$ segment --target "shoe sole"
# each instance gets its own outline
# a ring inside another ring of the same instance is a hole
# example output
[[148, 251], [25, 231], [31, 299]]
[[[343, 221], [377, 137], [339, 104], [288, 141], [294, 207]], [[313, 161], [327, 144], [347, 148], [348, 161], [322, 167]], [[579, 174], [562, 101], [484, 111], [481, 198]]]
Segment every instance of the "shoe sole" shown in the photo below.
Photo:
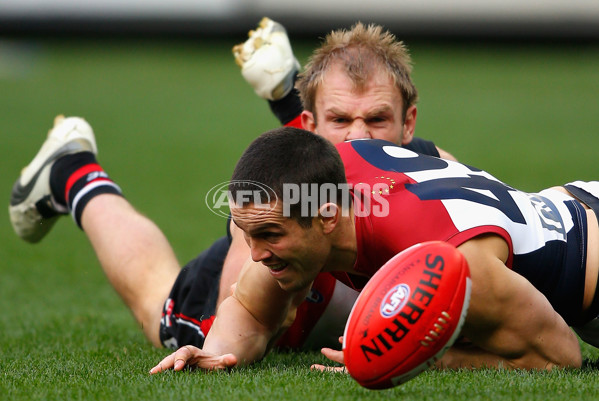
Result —
[[64, 155], [86, 151], [92, 151], [78, 142], [69, 142], [51, 154], [38, 169], [26, 185], [21, 185], [21, 177], [15, 182], [11, 194], [10, 205], [15, 206], [25, 201], [29, 196], [34, 188], [43, 170], [47, 167], [51, 167], [55, 160]]

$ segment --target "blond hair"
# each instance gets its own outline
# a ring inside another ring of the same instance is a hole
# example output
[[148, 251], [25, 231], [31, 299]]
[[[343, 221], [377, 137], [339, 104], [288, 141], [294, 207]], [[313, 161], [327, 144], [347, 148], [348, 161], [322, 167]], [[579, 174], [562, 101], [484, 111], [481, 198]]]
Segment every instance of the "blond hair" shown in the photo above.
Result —
[[342, 68], [353, 83], [356, 90], [363, 90], [371, 76], [383, 66], [402, 95], [404, 119], [408, 108], [416, 103], [418, 99], [417, 91], [411, 79], [412, 63], [407, 47], [391, 33], [385, 30], [381, 26], [373, 24], [366, 26], [359, 22], [349, 30], [336, 30], [328, 34], [319, 48], [314, 51], [304, 71], [299, 77], [297, 86], [305, 109], [314, 113], [316, 91], [323, 81], [326, 73], [332, 65], [338, 65]]

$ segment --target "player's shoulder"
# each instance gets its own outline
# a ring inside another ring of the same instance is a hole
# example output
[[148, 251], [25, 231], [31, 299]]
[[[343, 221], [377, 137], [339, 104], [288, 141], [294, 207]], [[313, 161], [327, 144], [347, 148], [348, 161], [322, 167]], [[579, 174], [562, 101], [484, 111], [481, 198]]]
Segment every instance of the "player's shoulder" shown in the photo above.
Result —
[[410, 143], [402, 146], [405, 148], [421, 154], [437, 157], [441, 157], [440, 156], [439, 152], [435, 144], [431, 141], [418, 137], [414, 137]]

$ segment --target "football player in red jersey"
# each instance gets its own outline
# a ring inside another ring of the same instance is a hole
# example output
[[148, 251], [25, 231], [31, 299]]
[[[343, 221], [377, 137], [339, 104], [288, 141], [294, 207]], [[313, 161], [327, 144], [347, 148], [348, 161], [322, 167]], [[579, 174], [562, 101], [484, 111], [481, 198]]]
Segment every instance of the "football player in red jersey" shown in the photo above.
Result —
[[[283, 26], [265, 18], [257, 30], [251, 32], [249, 40], [233, 49], [243, 74], [259, 96], [269, 100], [270, 107], [284, 125], [307, 128], [335, 143], [357, 138], [375, 138], [388, 140], [420, 153], [456, 160], [453, 156], [430, 142], [414, 136], [417, 114], [417, 91], [410, 77], [411, 60], [406, 47], [389, 32], [376, 25], [365, 26], [359, 23], [350, 29], [331, 32], [315, 52], [298, 81], [299, 91], [294, 86], [298, 65], [291, 51]], [[324, 306], [334, 311], [321, 320], [343, 322], [342, 316], [349, 312], [347, 302], [358, 295], [339, 283], [331, 282], [329, 278], [319, 277], [312, 290], [323, 293], [327, 290], [331, 297], [325, 296], [325, 304], [306, 302], [301, 308], [295, 324], [289, 331], [307, 334], [306, 326], [311, 327]], [[230, 228], [233, 239], [221, 278], [218, 304], [228, 295], [230, 286], [235, 282], [248, 254], [247, 246], [240, 231], [234, 224]], [[333, 324], [327, 324], [326, 329], [314, 332], [311, 338], [325, 338], [330, 342]], [[286, 68], [272, 68], [271, 63], [281, 63], [281, 54], [285, 54]], [[263, 74], [270, 66], [273, 74]], [[307, 316], [312, 316], [311, 322], [302, 320]], [[304, 111], [299, 96], [307, 107]], [[329, 284], [321, 286], [321, 280]], [[283, 341], [287, 342], [288, 336], [284, 336]], [[359, 65], [368, 66], [360, 70]]]
[[[233, 204], [231, 209], [234, 222], [243, 230], [254, 262], [244, 267], [233, 295], [223, 302], [202, 350], [187, 346], [170, 355], [151, 370], [155, 373], [170, 368], [180, 371], [186, 364], [203, 368], [219, 368], [250, 363], [262, 358], [279, 334], [290, 324], [296, 308], [320, 272], [335, 272], [336, 277], [358, 290], [388, 259], [410, 246], [421, 241], [440, 240], [456, 245], [469, 263], [472, 282], [470, 305], [462, 334], [473, 343], [473, 347], [451, 349], [438, 364], [443, 367], [503, 366], [512, 368], [543, 369], [581, 366], [581, 356], [577, 338], [569, 326], [584, 327], [597, 316], [599, 309], [596, 293], [599, 264], [599, 226], [596, 215], [599, 198], [599, 182], [576, 182], [532, 194], [513, 189], [486, 172], [456, 162], [420, 155], [385, 141], [351, 141], [334, 146], [317, 135], [292, 128], [282, 128], [265, 134], [253, 142], [241, 158], [234, 172], [229, 190], [237, 201], [236, 191], [248, 190], [243, 182], [260, 182], [273, 192], [277, 199], [267, 211], [249, 201]], [[354, 202], [345, 202], [343, 192], [359, 184], [380, 190], [353, 193]], [[300, 188], [303, 183], [314, 192], [300, 191], [299, 196], [290, 196], [289, 188]], [[321, 189], [334, 184], [339, 191], [336, 196]]]
[[[414, 139], [416, 120], [417, 91], [411, 79], [411, 59], [404, 44], [379, 26], [357, 24], [349, 30], [333, 31], [315, 52], [313, 59], [299, 79], [300, 92], [293, 89], [297, 65], [284, 30], [279, 24], [269, 20], [263, 20], [259, 29], [250, 34], [250, 39], [239, 47], [237, 59], [247, 80], [252, 82], [258, 94], [271, 100], [271, 105], [278, 115], [295, 116], [280, 119], [289, 126], [305, 126], [334, 143], [357, 138], [375, 138], [389, 140], [416, 151], [452, 159], [452, 155], [436, 147], [432, 142]], [[277, 345], [295, 348], [302, 345], [308, 348], [336, 345], [336, 332], [343, 326], [357, 292], [323, 275], [315, 281], [310, 298], [299, 308], [295, 323]], [[198, 338], [197, 325], [187, 316], [213, 315], [215, 307], [193, 311], [190, 306], [204, 305], [205, 293], [213, 294], [213, 288], [205, 289], [212, 281], [197, 279], [206, 271], [196, 258], [179, 276], [164, 307], [160, 333], [162, 343], [171, 346], [178, 343], [198, 344], [204, 338]], [[233, 223], [228, 227], [231, 240], [226, 259], [223, 264], [216, 306], [227, 297], [249, 255], [249, 250], [241, 232]], [[303, 97], [307, 109], [298, 115], [298, 94]], [[347, 71], [360, 71], [356, 66], [362, 64], [369, 66], [358, 73], [351, 74]], [[280, 68], [271, 65], [273, 59], [280, 64]], [[284, 97], [277, 100], [274, 94]], [[271, 74], [264, 74], [270, 67]]]
[[[13, 188], [9, 210], [11, 221], [17, 234], [29, 242], [41, 241], [59, 216], [70, 213], [89, 239], [110, 282], [132, 312], [150, 342], [157, 346], [176, 347], [185, 344], [203, 345], [205, 333], [210, 329], [219, 299], [227, 296], [249, 254], [241, 231], [234, 229], [230, 237], [221, 238], [208, 250], [181, 269], [167, 240], [155, 224], [137, 212], [121, 194], [120, 188], [111, 180], [96, 161], [97, 148], [91, 126], [81, 118], [66, 118], [59, 117], [37, 156], [23, 171]], [[313, 126], [319, 134], [336, 141], [346, 139], [340, 132], [345, 130], [350, 138], [373, 137], [395, 140], [406, 146], [411, 144], [415, 123], [415, 92], [410, 77], [410, 59], [401, 43], [379, 27], [366, 27], [359, 25], [338, 37], [331, 35], [329, 40], [342, 40], [353, 46], [362, 37], [395, 60], [396, 70], [373, 69], [365, 76], [354, 77], [362, 83], [354, 88], [352, 81], [339, 75], [340, 71], [318, 70], [324, 92], [320, 93], [318, 86], [310, 85], [316, 92], [306, 96], [316, 102], [311, 116], [336, 114], [335, 119]], [[327, 276], [317, 280], [305, 303], [298, 311], [296, 323], [281, 340], [281, 346], [318, 348], [324, 345], [334, 345], [338, 330], [343, 325], [356, 293]], [[326, 107], [327, 98], [336, 104], [331, 110], [319, 108]], [[404, 88], [411, 94], [409, 101], [403, 99]], [[260, 60], [260, 54], [256, 53], [246, 61]], [[335, 86], [325, 83], [329, 80], [340, 85], [336, 93]], [[353, 102], [332, 98], [344, 93], [343, 98]], [[309, 123], [309, 115], [307, 111], [301, 116]], [[286, 68], [284, 78], [294, 70]], [[229, 258], [223, 266], [223, 260], [228, 253]], [[233, 252], [237, 245], [241, 251]]]

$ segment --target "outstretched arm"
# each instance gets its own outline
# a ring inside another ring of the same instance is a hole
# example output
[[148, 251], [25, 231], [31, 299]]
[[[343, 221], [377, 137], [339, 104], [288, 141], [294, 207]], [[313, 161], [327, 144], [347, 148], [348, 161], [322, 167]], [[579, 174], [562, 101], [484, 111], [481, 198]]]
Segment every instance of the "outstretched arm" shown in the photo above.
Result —
[[287, 321], [288, 315], [293, 313], [293, 294], [283, 291], [261, 263], [249, 262], [242, 271], [233, 295], [225, 299], [219, 307], [216, 318], [204, 344], [205, 351], [221, 355], [227, 353], [232, 353], [238, 358], [238, 365], [245, 365], [262, 359], [281, 330], [288, 326]]
[[223, 265], [219, 286], [219, 292], [217, 302], [217, 307], [221, 304], [223, 300], [232, 295], [232, 287], [237, 281], [240, 273], [250, 254], [249, 248], [244, 238], [243, 233], [239, 227], [237, 227], [231, 220], [230, 227], [232, 241]]
[[216, 318], [206, 338], [203, 349], [187, 346], [170, 355], [149, 372], [155, 373], [168, 369], [180, 370], [187, 366], [205, 369], [220, 369], [251, 364], [263, 358], [280, 334], [294, 321], [297, 305], [304, 299], [308, 289], [295, 292], [283, 291], [270, 274], [265, 266], [260, 263], [248, 261], [241, 273], [234, 294], [223, 301], [218, 309]]

